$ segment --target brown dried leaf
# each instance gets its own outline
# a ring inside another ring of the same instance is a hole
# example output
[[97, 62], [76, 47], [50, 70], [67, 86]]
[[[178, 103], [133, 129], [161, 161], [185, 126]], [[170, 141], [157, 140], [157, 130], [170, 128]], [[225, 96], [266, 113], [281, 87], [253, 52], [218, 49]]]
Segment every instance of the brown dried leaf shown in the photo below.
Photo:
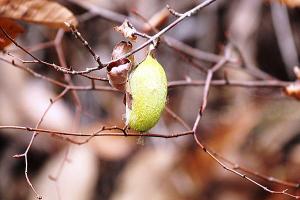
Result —
[[[122, 41], [116, 45], [113, 50], [112, 55], [112, 60], [115, 60], [119, 58], [127, 53], [129, 53], [132, 49], [132, 44], [130, 42]], [[127, 58], [132, 62], [130, 63], [134, 63], [134, 56], [132, 55]]]
[[[134, 62], [134, 57], [133, 55], [128, 58], [129, 59], [126, 58], [118, 60], [115, 62], [110, 63], [107, 68], [107, 76], [112, 87], [113, 87], [121, 91], [125, 91], [126, 85], [128, 78], [128, 74]], [[119, 58], [123, 55], [131, 51], [132, 49], [132, 45], [130, 42], [122, 41], [116, 45], [113, 50], [112, 55], [112, 60], [115, 60]]]
[[[24, 30], [16, 21], [9, 19], [4, 18], [0, 18], [0, 25], [12, 38], [16, 38], [19, 34], [24, 32]], [[10, 41], [0, 30], [0, 49], [2, 49], [11, 43], [11, 39]]]
[[126, 38], [132, 41], [135, 41], [137, 38], [136, 34], [135, 36], [136, 30], [130, 22], [126, 19], [125, 20], [120, 26], [113, 28], [118, 32], [119, 32]]
[[63, 22], [67, 22], [77, 27], [78, 22], [73, 13], [63, 6], [58, 3], [50, 1], [44, 0], [0, 0], [0, 17], [2, 17], [25, 21], [45, 25], [52, 28], [61, 28], [68, 29]]
[[295, 82], [295, 83], [289, 85], [284, 88], [284, 91], [287, 96], [290, 96], [296, 98], [298, 100], [300, 100], [300, 84], [299, 82]]
[[128, 78], [128, 74], [131, 68], [131, 63], [126, 57], [125, 59], [118, 60], [120, 61], [110, 63], [110, 64], [107, 68], [107, 74], [109, 81], [110, 85], [115, 88], [121, 91], [125, 91], [126, 85]]

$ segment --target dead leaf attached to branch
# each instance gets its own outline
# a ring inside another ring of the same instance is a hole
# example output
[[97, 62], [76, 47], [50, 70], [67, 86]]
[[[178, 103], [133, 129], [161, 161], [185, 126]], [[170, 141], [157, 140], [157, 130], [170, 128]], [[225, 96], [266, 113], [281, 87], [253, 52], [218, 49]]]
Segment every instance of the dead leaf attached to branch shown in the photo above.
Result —
[[[15, 39], [19, 34], [24, 32], [24, 30], [16, 21], [9, 19], [4, 18], [0, 18], [0, 25], [11, 37]], [[0, 49], [2, 49], [11, 43], [11, 40], [10, 40], [4, 35], [2, 31], [0, 31]]]
[[[133, 55], [128, 58], [124, 58], [111, 63], [109, 65], [107, 68], [107, 75], [111, 86], [121, 91], [125, 91], [126, 84], [128, 79], [128, 74], [134, 62], [134, 58]], [[132, 44], [129, 42], [121, 41], [121, 42], [117, 44], [113, 50], [112, 55], [112, 60], [118, 59], [118, 58], [132, 50]]]
[[63, 22], [67, 22], [75, 26], [77, 26], [78, 23], [73, 13], [63, 6], [58, 3], [50, 1], [42, 0], [0, 0], [0, 17], [2, 17], [29, 22], [45, 25], [52, 28], [61, 28], [68, 29]]
[[137, 38], [138, 37], [134, 34], [136, 34], [136, 30], [130, 22], [126, 19], [120, 26], [113, 28], [118, 32], [119, 32], [126, 38], [132, 41], [135, 41]]

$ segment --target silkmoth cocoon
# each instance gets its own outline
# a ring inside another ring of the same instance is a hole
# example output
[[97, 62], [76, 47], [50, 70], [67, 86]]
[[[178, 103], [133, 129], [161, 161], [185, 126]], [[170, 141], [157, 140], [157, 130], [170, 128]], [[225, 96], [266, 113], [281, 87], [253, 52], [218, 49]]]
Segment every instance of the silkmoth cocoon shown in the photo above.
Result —
[[166, 103], [167, 93], [167, 78], [164, 70], [162, 66], [149, 54], [143, 62], [135, 69], [132, 72], [129, 76], [128, 86], [126, 97], [126, 124], [132, 129], [140, 132], [144, 132], [152, 128], [158, 121], [164, 108]]

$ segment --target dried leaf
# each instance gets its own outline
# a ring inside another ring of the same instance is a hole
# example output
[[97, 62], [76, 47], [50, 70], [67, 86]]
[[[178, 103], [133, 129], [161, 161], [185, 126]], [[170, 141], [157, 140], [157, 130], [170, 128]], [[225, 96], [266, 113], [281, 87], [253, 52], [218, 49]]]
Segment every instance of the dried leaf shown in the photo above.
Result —
[[[19, 34], [24, 32], [24, 30], [16, 21], [9, 19], [4, 18], [0, 18], [0, 25], [12, 38], [16, 38]], [[11, 42], [1, 31], [0, 33], [0, 49], [2, 49], [11, 43]]]
[[110, 64], [107, 68], [107, 74], [109, 81], [110, 85], [115, 88], [121, 91], [125, 91], [126, 85], [128, 78], [128, 74], [131, 68], [131, 63], [126, 57], [125, 59], [118, 60], [120, 61], [110, 63]]
[[[129, 53], [132, 49], [132, 44], [130, 42], [122, 41], [116, 45], [113, 50], [112, 55], [112, 60], [115, 60], [119, 58], [127, 53]], [[127, 58], [131, 61], [132, 65], [134, 62], [134, 56], [132, 55]]]
[[117, 32], [119, 32], [126, 38], [132, 41], [135, 41], [137, 38], [136, 34], [135, 36], [136, 30], [130, 22], [126, 19], [122, 24], [122, 25], [119, 26], [114, 28]]
[[[125, 91], [125, 87], [128, 79], [128, 74], [134, 62], [134, 57], [133, 55], [128, 58], [129, 59], [126, 58], [118, 60], [115, 62], [110, 63], [107, 68], [107, 75], [111, 86], [121, 91]], [[118, 59], [119, 58], [123, 55], [131, 51], [132, 49], [132, 44], [129, 42], [122, 41], [116, 45], [113, 50], [112, 55], [112, 60]]]
[[296, 98], [298, 100], [300, 100], [300, 83], [298, 82], [294, 82], [296, 83], [291, 84], [284, 88], [284, 91], [286, 95]]
[[42, 24], [52, 28], [63, 28], [68, 29], [63, 22], [67, 22], [75, 26], [77, 26], [78, 23], [73, 13], [63, 6], [58, 3], [50, 1], [42, 0], [0, 0], [0, 17], [11, 18], [11, 19], [20, 20], [33, 23]]

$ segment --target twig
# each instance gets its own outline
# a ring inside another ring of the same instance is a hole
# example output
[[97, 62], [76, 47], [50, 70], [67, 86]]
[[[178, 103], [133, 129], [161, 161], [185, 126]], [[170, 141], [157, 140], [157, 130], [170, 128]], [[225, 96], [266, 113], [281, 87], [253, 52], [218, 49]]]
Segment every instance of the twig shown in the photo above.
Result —
[[166, 7], [170, 13], [176, 17], [181, 17], [183, 14], [180, 13], [175, 11], [175, 10], [170, 7], [171, 6], [167, 4]]
[[[221, 58], [221, 56], [211, 53], [205, 52], [195, 48], [193, 48], [187, 45], [182, 42], [175, 39], [169, 36], [165, 35], [164, 35], [161, 41], [166, 43], [169, 48], [174, 49], [194, 58], [197, 59], [204, 61], [211, 62], [218, 62]], [[74, 3], [90, 11], [91, 12], [96, 14], [102, 18], [112, 22], [115, 23], [121, 24], [124, 20], [129, 18], [129, 21], [130, 21], [139, 28], [143, 27], [145, 22], [148, 26], [147, 20], [143, 19], [144, 23], [140, 23], [139, 21], [134, 18], [130, 18], [128, 16], [122, 15], [120, 14], [104, 8], [94, 6], [93, 4], [76, 0], [67, 0]], [[159, 32], [157, 29], [155, 32]]]
[[54, 181], [56, 190], [57, 191], [58, 199], [61, 200], [62, 200], [59, 186], [57, 182], [59, 178], [60, 177], [66, 163], [70, 161], [68, 158], [69, 153], [70, 149], [70, 146], [68, 146], [64, 154], [63, 160], [59, 166], [57, 173], [54, 175], [50, 175], [48, 176], [50, 180]]
[[152, 43], [156, 43], [154, 42], [161, 36], [188, 17], [190, 17], [198, 11], [214, 2], [215, 0], [207, 0], [188, 11], [183, 14], [178, 18], [166, 27], [159, 32], [152, 36], [144, 43], [142, 45], [126, 54], [115, 60], [113, 60], [103, 65], [100, 61], [100, 57], [95, 54], [89, 47], [89, 46], [82, 37], [79, 37], [81, 35], [77, 35], [83, 43], [89, 50], [91, 54], [92, 54], [99, 65], [100, 66], [89, 68], [87, 68], [84, 70], [79, 71], [66, 69], [58, 65], [49, 63], [45, 61], [41, 60], [32, 54], [16, 42], [12, 37], [7, 34], [5, 30], [1, 27], [0, 28], [4, 35], [13, 43], [29, 55], [34, 59], [31, 63], [39, 63], [44, 64], [57, 70], [67, 74], [73, 74], [71, 75], [82, 74], [86, 74], [103, 68], [107, 66], [111, 63], [125, 58], [128, 57], [144, 48]]
[[[210, 84], [212, 86], [227, 86], [236, 87], [255, 88], [279, 88], [279, 89], [287, 86], [293, 82], [274, 80], [255, 80], [251, 81], [245, 80], [238, 80], [222, 79], [220, 80], [212, 80]], [[175, 81], [171, 81], [167, 84], [169, 89], [178, 87], [193, 86], [201, 86], [205, 85], [205, 81], [203, 80], [189, 80], [191, 81], [183, 80], [179, 80]]]
[[[233, 162], [229, 160], [213, 150], [206, 147], [206, 150], [210, 151], [211, 153], [212, 154], [217, 157], [229, 164], [232, 165], [234, 170], [239, 170], [252, 175], [254, 176], [270, 182], [272, 183], [276, 183], [282, 185], [295, 188], [300, 188], [300, 183], [296, 183], [287, 181], [285, 181], [275, 178], [271, 176], [267, 176], [259, 173], [260, 172], [254, 171], [253, 171], [247, 168]], [[180, 117], [173, 111], [170, 108], [166, 107], [166, 111], [176, 120], [184, 127], [188, 130], [191, 130], [191, 127]]]
[[62, 67], [56, 64], [52, 63], [52, 64], [48, 62], [42, 60], [35, 56], [19, 44], [9, 35], [7, 33], [0, 25], [0, 29], [5, 36], [13, 43], [19, 48], [22, 50], [34, 59], [35, 60], [30, 61], [26, 61], [22, 63], [40, 63], [53, 68], [66, 74], [70, 74], [74, 75], [81, 74], [86, 74], [91, 72], [94, 71], [104, 68], [106, 66], [99, 66], [90, 68], [86, 68], [85, 70], [78, 71], [74, 70], [70, 70]]
[[166, 105], [165, 109], [168, 114], [173, 118], [179, 122], [186, 130], [191, 130], [190, 126], [180, 117], [172, 110], [167, 106]]
[[[188, 46], [183, 43], [169, 37], [165, 35], [166, 36], [161, 36], [161, 41], [165, 42], [167, 45], [169, 47], [175, 52], [179, 54], [184, 60], [192, 64], [192, 66], [193, 66], [203, 72], [204, 72], [208, 71], [203, 67], [201, 66], [197, 63], [192, 60], [194, 59], [191, 59], [191, 56], [186, 54], [186, 51], [182, 51], [184, 50], [182, 49], [186, 47], [191, 49], [197, 51], [197, 56], [200, 51], [201, 54], [201, 51]], [[145, 23], [150, 27], [153, 32], [158, 33], [159, 31], [159, 30], [151, 25], [148, 20], [139, 13], [135, 11], [131, 12], [138, 17]], [[171, 40], [176, 41], [178, 45], [174, 45], [173, 44], [171, 41]], [[210, 53], [206, 53], [208, 54], [204, 57], [206, 58], [210, 56]], [[182, 48], [178, 48], [178, 46], [179, 46], [180, 44]]]
[[[30, 140], [30, 141], [24, 153], [15, 155], [12, 157], [17, 158], [19, 158], [24, 157], [25, 163], [25, 168], [24, 172], [26, 180], [28, 184], [31, 188], [32, 190], [35, 194], [37, 199], [42, 199], [42, 196], [38, 194], [38, 193], [31, 182], [28, 173], [28, 153], [32, 145], [34, 140], [38, 134], [39, 133], [35, 131], [34, 130]], [[54, 102], [58, 100], [65, 95], [68, 91], [69, 90], [65, 89], [59, 95], [53, 99], [50, 99], [50, 102], [48, 106], [44, 112], [42, 116], [36, 125], [35, 129], [36, 128], [37, 130], [43, 121], [46, 115], [50, 109]]]
[[193, 8], [185, 13], [170, 24], [164, 28], [159, 32], [152, 36], [151, 37], [151, 38], [141, 45], [135, 49], [125, 54], [119, 58], [115, 60], [113, 60], [106, 64], [104, 65], [107, 65], [111, 63], [128, 57], [144, 48], [154, 42], [161, 36], [167, 32], [179, 23], [181, 22], [185, 19], [191, 16], [203, 8], [204, 8], [212, 3], [216, 1], [217, 0], [207, 0]]
[[[73, 90], [71, 90], [71, 94], [75, 107], [75, 115], [74, 119], [72, 123], [72, 131], [77, 130], [80, 122], [81, 115], [82, 109], [82, 105], [79, 97], [77, 91]], [[66, 68], [67, 67], [66, 62], [66, 60], [64, 54], [62, 50], [62, 41], [64, 34], [65, 33], [63, 29], [60, 29], [57, 33], [57, 34], [54, 41], [54, 45], [57, 55], [58, 56], [60, 65]], [[59, 199], [61, 199], [60, 188], [59, 190], [58, 179], [59, 179], [65, 165], [65, 164], [68, 160], [68, 156], [69, 148], [71, 147], [67, 147], [67, 150], [64, 156], [64, 158], [59, 168], [58, 172], [56, 176], [52, 177], [55, 184], [55, 186], [58, 196]], [[64, 74], [64, 78], [65, 80], [68, 84], [68, 86], [73, 86], [73, 82], [69, 74]], [[93, 79], [90, 80], [94, 81]]]
[[[256, 185], [266, 191], [273, 194], [280, 194], [284, 195], [298, 199], [300, 198], [300, 196], [294, 195], [290, 193], [287, 193], [288, 189], [280, 190], [281, 191], [273, 190], [271, 189], [266, 186], [261, 184], [253, 179], [237, 171], [236, 166], [231, 168], [229, 167], [219, 159], [217, 157], [218, 154], [212, 151], [211, 151], [205, 146], [202, 143], [199, 139], [197, 135], [197, 128], [203, 115], [206, 108], [208, 95], [212, 77], [214, 72], [215, 72], [223, 66], [227, 61], [230, 55], [230, 54], [228, 47], [225, 51], [225, 55], [223, 59], [221, 60], [209, 70], [208, 71], [203, 93], [203, 97], [199, 112], [193, 126], [193, 132], [194, 139], [198, 146], [213, 159], [222, 167], [226, 170], [235, 174]], [[256, 173], [251, 173], [254, 174]]]
[[97, 62], [100, 68], [102, 65], [100, 58], [101, 57], [97, 54], [95, 52], [91, 47], [88, 42], [84, 39], [79, 31], [72, 25], [66, 22], [65, 21], [65, 25], [71, 30], [73, 35], [74, 35], [75, 38], [79, 39], [79, 40], [83, 45], [90, 53], [93, 57], [96, 62]]
[[[209, 69], [207, 73], [206, 80], [205, 82], [202, 102], [199, 114], [202, 115], [207, 105], [207, 100], [209, 89], [211, 82], [213, 74], [219, 69], [227, 63], [230, 58], [230, 51], [228, 47], [225, 50], [225, 56], [216, 64], [211, 68], [213, 69]], [[193, 130], [195, 131], [194, 128]]]
[[[32, 132], [35, 131], [39, 133], [45, 133], [51, 135], [71, 136], [82, 137], [89, 137], [94, 135], [95, 137], [104, 136], [125, 136], [123, 132], [122, 133], [123, 128], [117, 127], [116, 126], [110, 127], [104, 127], [97, 131], [96, 130], [97, 134], [93, 133], [72, 132], [59, 131], [46, 129], [37, 128], [21, 126], [0, 126], [0, 130], [1, 129], [23, 130]], [[165, 134], [145, 133], [142, 134], [138, 133], [127, 133], [126, 137], [127, 136], [132, 137], [140, 136], [144, 137], [163, 138], [173, 138], [180, 137], [188, 135], [192, 135], [194, 133], [191, 131], [184, 131], [186, 132], [174, 133], [169, 135]], [[115, 133], [103, 132], [106, 131], [112, 131], [115, 130], [121, 130], [121, 132]]]
[[[218, 80], [211, 80], [211, 86], [227, 86], [234, 87], [257, 88], [261, 87], [266, 88], [278, 88], [280, 89], [294, 83], [289, 81], [271, 80], [255, 80], [251, 81], [247, 80], [229, 80], [222, 79]], [[9, 60], [0, 56], [0, 60], [5, 61], [3, 62], [9, 63], [18, 68], [27, 72], [33, 76], [44, 80], [57, 86], [67, 88], [71, 90], [86, 91], [90, 90], [107, 91], [118, 92], [118, 91], [109, 86], [100, 86], [96, 85], [93, 87], [92, 85], [88, 86], [83, 86], [75, 85], [69, 86], [69, 85], [40, 74], [27, 67], [18, 64], [13, 60]], [[179, 87], [196, 86], [205, 86], [205, 80], [177, 80], [175, 81], [170, 81], [168, 84], [168, 88], [171, 89]], [[106, 78], [100, 78], [94, 77], [87, 75], [83, 75], [90, 79], [97, 80], [106, 81]], [[15, 58], [19, 60], [16, 56]]]

